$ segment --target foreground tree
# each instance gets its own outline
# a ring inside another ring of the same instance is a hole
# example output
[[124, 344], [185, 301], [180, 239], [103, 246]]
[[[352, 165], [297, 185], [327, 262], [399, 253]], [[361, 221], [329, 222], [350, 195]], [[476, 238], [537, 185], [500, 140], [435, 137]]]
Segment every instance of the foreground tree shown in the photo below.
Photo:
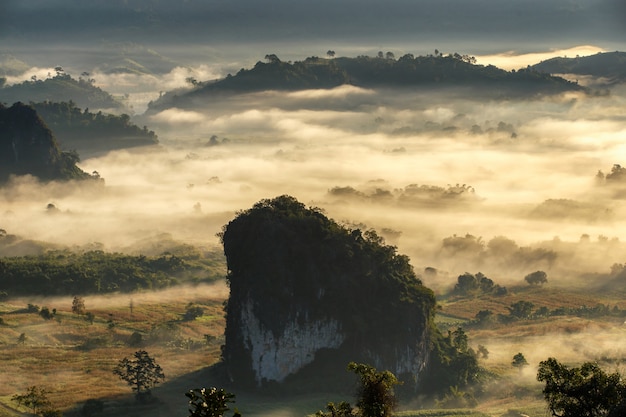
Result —
[[[227, 403], [234, 403], [235, 395], [224, 390], [225, 389], [209, 388], [193, 389], [184, 394], [189, 398], [190, 409], [189, 407], [190, 417], [223, 417], [225, 412], [230, 410]], [[241, 415], [235, 408], [233, 417], [241, 417]]]
[[545, 382], [543, 393], [553, 417], [616, 417], [626, 415], [626, 385], [618, 372], [608, 374], [595, 363], [587, 362], [578, 368], [570, 368], [560, 363], [554, 358], [550, 358], [540, 363], [537, 376], [538, 381]]
[[350, 362], [347, 369], [357, 374], [360, 379], [357, 391], [357, 408], [353, 409], [350, 404], [346, 402], [342, 402], [336, 405], [333, 403], [327, 403], [327, 412], [323, 412], [319, 411], [316, 415], [318, 417], [345, 417], [349, 416], [372, 417], [390, 417], [397, 404], [397, 400], [393, 387], [401, 383], [392, 372], [388, 371], [379, 372], [373, 367], [369, 365], [360, 363]]
[[113, 371], [121, 379], [127, 382], [135, 393], [137, 400], [142, 401], [148, 399], [151, 395], [151, 388], [165, 378], [162, 368], [149, 355], [146, 351], [141, 350], [134, 353], [134, 359], [125, 358], [121, 360]]

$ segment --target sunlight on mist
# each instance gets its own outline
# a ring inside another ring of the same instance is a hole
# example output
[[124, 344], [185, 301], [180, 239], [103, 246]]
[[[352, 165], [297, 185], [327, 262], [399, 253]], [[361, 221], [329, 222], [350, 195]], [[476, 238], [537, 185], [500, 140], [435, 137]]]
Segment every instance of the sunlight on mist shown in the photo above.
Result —
[[524, 68], [529, 65], [533, 65], [542, 61], [556, 57], [571, 57], [592, 55], [601, 52], [606, 52], [603, 48], [591, 45], [582, 45], [565, 49], [553, 50], [544, 52], [526, 53], [521, 54], [513, 51], [491, 55], [484, 55], [476, 56], [478, 64], [488, 65], [490, 64], [506, 70], [510, 70]]
[[[210, 247], [220, 244], [215, 235], [239, 211], [262, 199], [288, 193], [308, 205], [320, 207], [335, 220], [391, 232], [387, 235], [402, 253], [409, 255], [418, 272], [427, 266], [436, 267], [446, 277], [477, 269], [504, 282], [514, 282], [529, 273], [520, 266], [502, 265], [492, 259], [478, 264], [476, 254], [441, 255], [443, 238], [455, 235], [480, 237], [485, 243], [498, 236], [505, 236], [521, 247], [544, 246], [555, 239], [575, 245], [583, 234], [617, 239], [626, 229], [621, 187], [598, 184], [596, 175], [600, 169], [605, 173], [626, 159], [622, 115], [623, 95], [596, 96], [579, 94], [504, 102], [450, 89], [437, 92], [370, 91], [346, 86], [330, 90], [254, 93], [223, 100], [206, 100], [205, 105], [189, 109], [171, 108], [146, 117], [151, 128], [158, 131], [161, 149], [120, 151], [82, 161], [79, 166], [88, 172], [97, 170], [105, 180], [105, 187], [36, 183], [23, 178], [0, 191], [0, 223], [8, 232], [29, 239], [81, 246], [97, 242], [107, 250], [128, 250], [134, 243], [166, 232], [174, 239]], [[558, 261], [548, 268], [555, 282], [573, 270], [605, 273], [613, 263], [622, 262], [620, 243], [573, 262]], [[472, 198], [452, 198], [435, 190], [470, 190]], [[445, 279], [426, 283], [445, 287]], [[46, 209], [51, 202], [56, 211]], [[538, 269], [535, 263], [525, 267]]]

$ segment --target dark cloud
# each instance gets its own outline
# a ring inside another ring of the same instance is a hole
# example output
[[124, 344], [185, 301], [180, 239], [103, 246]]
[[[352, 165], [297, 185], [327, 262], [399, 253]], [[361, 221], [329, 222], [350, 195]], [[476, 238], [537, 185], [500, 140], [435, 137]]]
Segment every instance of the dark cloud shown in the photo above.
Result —
[[520, 0], [504, 2], [499, 0], [395, 0], [389, 1], [367, 0], [333, 0], [305, 1], [282, 0], [258, 1], [244, 0], [222, 1], [214, 0], [175, 2], [161, 2], [153, 0], [102, 1], [52, 0], [48, 1], [32, 0], [14, 1], [4, 2], [4, 16], [13, 23], [6, 34], [21, 37], [36, 36], [41, 33], [60, 38], [73, 35], [79, 30], [82, 37], [105, 35], [109, 38], [121, 38], [136, 37], [145, 42], [157, 38], [159, 42], [186, 40], [192, 42], [217, 41], [318, 40], [343, 42], [364, 40], [386, 42], [399, 35], [408, 36], [407, 41], [422, 42], [454, 37], [461, 39], [468, 36], [486, 42], [496, 34], [503, 40], [514, 42], [547, 40], [558, 41], [563, 39], [611, 36], [614, 27], [606, 23], [624, 12], [624, 5], [616, 0], [585, 1], [555, 0], [547, 2], [538, 0]]

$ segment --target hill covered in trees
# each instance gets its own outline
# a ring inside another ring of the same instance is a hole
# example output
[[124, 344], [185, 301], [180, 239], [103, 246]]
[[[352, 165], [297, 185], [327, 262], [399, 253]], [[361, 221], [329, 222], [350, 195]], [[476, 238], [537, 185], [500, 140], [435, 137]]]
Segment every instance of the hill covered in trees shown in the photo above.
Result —
[[126, 114], [119, 115], [105, 114], [100, 111], [92, 114], [88, 109], [82, 110], [73, 102], [52, 102], [46, 101], [38, 103], [30, 103], [59, 140], [59, 145], [65, 150], [75, 150], [83, 157], [96, 153], [119, 149], [153, 145], [158, 144], [157, 136], [154, 131], [148, 130], [147, 126], [141, 128], [131, 122], [130, 117]]
[[[212, 282], [222, 277], [215, 274], [217, 262], [209, 257], [201, 257], [196, 254], [150, 256], [110, 253], [97, 250], [80, 253], [74, 253], [67, 251], [50, 251], [41, 255], [0, 258], [0, 272], [3, 278], [0, 288], [0, 293], [13, 296], [34, 294], [47, 295], [98, 294], [116, 292], [126, 292], [161, 289], [185, 282]], [[6, 239], [11, 239], [11, 235], [5, 235], [0, 228], [0, 245]]]
[[599, 53], [589, 56], [569, 58], [565, 57], [557, 57], [543, 61], [530, 67], [536, 71], [552, 74], [570, 74], [585, 75], [606, 78], [609, 83], [619, 83], [626, 82], [626, 52], [615, 52]]
[[319, 209], [307, 208], [291, 196], [281, 196], [273, 199], [260, 201], [226, 225], [221, 236], [227, 261], [230, 296], [226, 309], [227, 317], [223, 357], [228, 373], [237, 383], [263, 386], [290, 381], [289, 385], [301, 385], [319, 389], [339, 380], [336, 371], [352, 360], [362, 361], [392, 371], [405, 381], [407, 389], [419, 389], [424, 392], [454, 385], [463, 386], [478, 373], [476, 358], [466, 345], [456, 345], [451, 337], [443, 338], [434, 325], [435, 299], [433, 292], [422, 284], [405, 255], [398, 254], [395, 247], [387, 245], [375, 232], [347, 228], [326, 217]]
[[494, 96], [549, 94], [582, 89], [582, 87], [563, 79], [529, 69], [508, 72], [491, 65], [487, 66], [477, 65], [474, 57], [459, 54], [418, 56], [407, 54], [396, 60], [391, 52], [385, 55], [381, 52], [377, 57], [361, 56], [354, 58], [345, 57], [329, 58], [310, 57], [293, 63], [281, 61], [275, 54], [265, 55], [266, 62], [259, 61], [252, 69], [242, 69], [236, 74], [217, 81], [203, 83], [196, 80], [190, 80], [194, 87], [190, 92], [169, 92], [148, 106], [150, 110], [157, 110], [170, 107], [190, 107], [201, 102], [208, 97], [271, 90], [279, 90], [290, 91], [308, 89], [326, 89], [348, 84], [366, 88], [463, 87], [477, 87]]
[[6, 182], [11, 175], [31, 175], [43, 181], [59, 180], [86, 179], [93, 179], [93, 177], [76, 166], [79, 161], [78, 153], [72, 152], [62, 152], [59, 148], [55, 138], [50, 130], [39, 116], [34, 108], [18, 102], [8, 108], [0, 105], [0, 182]]
[[32, 80], [8, 86], [5, 85], [6, 79], [0, 77], [0, 102], [6, 105], [17, 102], [38, 102], [49, 101], [68, 102], [72, 101], [82, 108], [107, 109], [118, 109], [123, 106], [117, 101], [110, 94], [95, 86], [93, 79], [89, 78], [89, 74], [85, 74], [77, 80], [65, 73], [61, 67], [57, 67], [57, 72], [55, 76], [47, 78], [44, 81], [33, 76]]

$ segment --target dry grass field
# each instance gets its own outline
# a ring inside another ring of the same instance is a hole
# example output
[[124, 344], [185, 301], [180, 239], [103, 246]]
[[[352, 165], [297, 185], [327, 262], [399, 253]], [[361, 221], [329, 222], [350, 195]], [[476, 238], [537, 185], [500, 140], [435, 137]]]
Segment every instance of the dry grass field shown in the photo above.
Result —
[[[10, 400], [14, 394], [24, 393], [27, 387], [35, 385], [45, 388], [54, 407], [69, 415], [76, 411], [77, 405], [89, 399], [101, 399], [112, 409], [119, 403], [123, 404], [133, 400], [129, 387], [111, 372], [119, 360], [130, 356], [139, 349], [145, 349], [163, 369], [166, 376], [165, 384], [197, 372], [219, 360], [224, 328], [223, 303], [225, 296], [224, 284], [215, 286], [200, 286], [184, 293], [177, 289], [160, 293], [134, 294], [132, 314], [129, 295], [105, 297], [84, 297], [86, 310], [94, 314], [93, 324], [84, 316], [71, 313], [72, 297], [31, 300], [19, 299], [9, 300], [0, 304], [0, 316], [3, 322], [0, 330], [0, 415], [14, 411], [26, 411]], [[204, 308], [204, 315], [192, 321], [183, 321], [183, 315], [189, 302]], [[57, 310], [55, 316], [48, 321], [35, 312], [26, 312], [28, 303]], [[135, 332], [141, 333], [143, 341], [139, 345], [129, 346], [130, 337]], [[185, 391], [197, 386], [189, 385], [178, 392], [183, 410], [186, 406]], [[23, 343], [18, 342], [22, 333], [27, 337]]]
[[[92, 324], [87, 316], [71, 313], [72, 297], [6, 300], [0, 304], [0, 417], [28, 416], [28, 409], [18, 407], [11, 397], [34, 385], [46, 388], [53, 406], [68, 416], [80, 416], [82, 404], [89, 399], [100, 399], [106, 408], [99, 416], [188, 416], [185, 392], [190, 389], [218, 384], [208, 368], [219, 360], [224, 328], [223, 302], [227, 295], [226, 285], [219, 285], [188, 288], [176, 288], [161, 292], [152, 292], [84, 298], [86, 310], [94, 315]], [[478, 311], [488, 309], [498, 314], [507, 314], [506, 307], [520, 300], [530, 301], [537, 307], [545, 306], [549, 308], [589, 306], [601, 303], [626, 309], [626, 302], [617, 294], [602, 296], [574, 290], [521, 287], [502, 297], [448, 298], [442, 301], [437, 320], [441, 328], [463, 326], [474, 349], [482, 344], [490, 353], [479, 362], [496, 378], [485, 384], [485, 394], [480, 396], [478, 406], [472, 410], [435, 410], [432, 402], [407, 404], [397, 415], [405, 417], [449, 416], [484, 417], [514, 416], [518, 413], [542, 417], [548, 415], [535, 374], [539, 362], [553, 356], [567, 363], [595, 360], [614, 369], [621, 369], [626, 358], [626, 327], [621, 319], [613, 317], [588, 318], [565, 316], [474, 326], [470, 323]], [[237, 392], [236, 405], [244, 416], [305, 416], [323, 408], [327, 401], [353, 400], [334, 393], [291, 396], [261, 394], [250, 392]], [[154, 389], [154, 403], [141, 405], [135, 400], [129, 387], [111, 372], [118, 361], [140, 349], [146, 349], [163, 369], [167, 379]], [[37, 313], [26, 311], [29, 304], [56, 309], [55, 316], [47, 321]], [[192, 321], [184, 321], [183, 316], [189, 303], [204, 308], [204, 315]], [[521, 351], [530, 365], [519, 371], [511, 365], [512, 356]], [[141, 345], [129, 345], [133, 332], [143, 335]], [[19, 340], [23, 333], [26, 337], [22, 344]]]

